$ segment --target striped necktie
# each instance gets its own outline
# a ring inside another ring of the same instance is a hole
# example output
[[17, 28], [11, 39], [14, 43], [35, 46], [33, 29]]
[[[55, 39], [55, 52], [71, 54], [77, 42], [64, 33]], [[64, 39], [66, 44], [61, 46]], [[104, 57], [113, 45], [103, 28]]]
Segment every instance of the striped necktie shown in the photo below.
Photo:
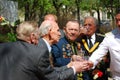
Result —
[[76, 48], [74, 43], [71, 43], [72, 50], [73, 54], [76, 54], [77, 56]]
[[53, 64], [53, 57], [51, 52], [49, 52], [49, 58], [50, 64], [53, 68], [54, 67]]

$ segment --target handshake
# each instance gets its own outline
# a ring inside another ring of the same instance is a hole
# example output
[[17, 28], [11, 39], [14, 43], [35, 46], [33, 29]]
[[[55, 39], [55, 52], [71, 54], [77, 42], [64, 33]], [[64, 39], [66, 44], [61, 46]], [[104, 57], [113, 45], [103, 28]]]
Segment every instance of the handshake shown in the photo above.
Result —
[[67, 66], [68, 68], [72, 67], [75, 72], [77, 73], [87, 70], [91, 69], [93, 66], [93, 62], [92, 62], [88, 60], [83, 59], [82, 57], [77, 55], [73, 55], [71, 59], [71, 61]]

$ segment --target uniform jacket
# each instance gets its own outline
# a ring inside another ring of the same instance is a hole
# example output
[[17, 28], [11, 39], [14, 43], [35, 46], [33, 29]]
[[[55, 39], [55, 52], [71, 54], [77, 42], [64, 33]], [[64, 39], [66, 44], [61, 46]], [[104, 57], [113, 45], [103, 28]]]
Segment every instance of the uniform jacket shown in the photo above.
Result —
[[[52, 51], [51, 51], [53, 55], [54, 59], [54, 65], [59, 67], [62, 66], [66, 65], [70, 62], [71, 58], [71, 57], [74, 53], [72, 50], [71, 44], [70, 41], [68, 41], [66, 37], [62, 37], [64, 38], [61, 38], [57, 44], [52, 45]], [[73, 48], [77, 49], [77, 42], [76, 44], [74, 41], [73, 46], [76, 46]], [[68, 47], [68, 48], [67, 49], [67, 47]], [[77, 53], [77, 52], [76, 51], [76, 53]]]

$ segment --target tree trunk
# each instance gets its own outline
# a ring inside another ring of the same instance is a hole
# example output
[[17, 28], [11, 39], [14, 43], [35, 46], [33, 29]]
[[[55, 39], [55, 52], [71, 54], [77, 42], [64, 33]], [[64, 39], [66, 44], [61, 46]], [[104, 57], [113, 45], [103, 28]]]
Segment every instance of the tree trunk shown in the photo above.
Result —
[[97, 9], [98, 19], [98, 26], [100, 26], [101, 19], [100, 18], [100, 13], [99, 9]]
[[80, 0], [76, 0], [77, 12], [77, 18], [80, 23], [80, 10], [79, 6]]

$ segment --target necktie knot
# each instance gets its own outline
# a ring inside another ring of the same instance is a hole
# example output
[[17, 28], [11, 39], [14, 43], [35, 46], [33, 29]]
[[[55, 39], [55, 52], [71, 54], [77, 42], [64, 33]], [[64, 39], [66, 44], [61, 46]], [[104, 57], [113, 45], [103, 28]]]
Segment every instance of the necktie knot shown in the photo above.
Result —
[[91, 39], [93, 38], [89, 37], [88, 36], [89, 44], [89, 50], [93, 45]]
[[90, 35], [88, 38], [89, 39], [91, 39]]

